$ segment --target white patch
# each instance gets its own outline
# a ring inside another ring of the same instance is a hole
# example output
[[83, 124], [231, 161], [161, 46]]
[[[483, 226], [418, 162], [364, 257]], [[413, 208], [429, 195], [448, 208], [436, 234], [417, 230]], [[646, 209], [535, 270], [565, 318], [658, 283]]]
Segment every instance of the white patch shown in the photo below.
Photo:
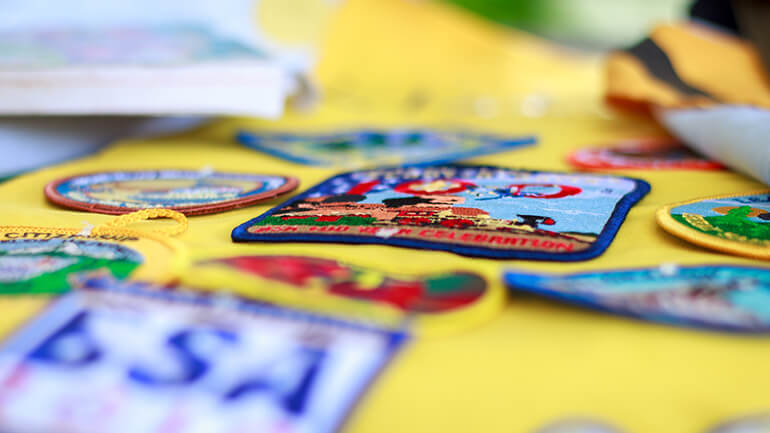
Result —
[[391, 237], [396, 234], [399, 230], [398, 228], [383, 228], [385, 229], [381, 229], [376, 232], [375, 236], [386, 239]]

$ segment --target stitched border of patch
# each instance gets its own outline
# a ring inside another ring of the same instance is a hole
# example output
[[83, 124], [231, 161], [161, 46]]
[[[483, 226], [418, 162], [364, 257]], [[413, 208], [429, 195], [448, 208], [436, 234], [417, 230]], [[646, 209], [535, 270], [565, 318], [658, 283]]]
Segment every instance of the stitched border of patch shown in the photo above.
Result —
[[427, 159], [408, 157], [398, 163], [403, 165], [420, 166], [445, 164], [460, 160], [513, 150], [522, 147], [534, 145], [538, 142], [536, 136], [525, 136], [514, 138], [504, 138], [498, 135], [475, 133], [464, 131], [446, 131], [428, 128], [414, 129], [405, 129], [381, 130], [369, 129], [347, 130], [334, 133], [301, 134], [279, 133], [257, 133], [246, 130], [236, 132], [236, 140], [247, 147], [274, 157], [298, 164], [322, 167], [329, 167], [364, 168], [397, 163], [392, 161], [378, 162], [377, 158], [369, 159], [372, 163], [352, 164], [338, 164], [322, 158], [313, 158], [310, 151], [304, 156], [276, 146], [268, 146], [263, 143], [264, 139], [282, 140], [299, 139], [320, 141], [338, 139], [342, 137], [348, 137], [359, 138], [374, 134], [393, 134], [398, 131], [405, 134], [419, 132], [428, 132], [456, 134], [461, 137], [470, 136], [480, 141], [489, 143], [479, 145], [470, 150], [449, 152], [445, 150], [438, 152], [434, 150]]
[[770, 247], [763, 247], [756, 245], [751, 245], [744, 242], [735, 241], [700, 232], [677, 221], [671, 216], [671, 212], [674, 208], [685, 205], [709, 200], [765, 194], [770, 194], [770, 188], [742, 193], [727, 194], [712, 196], [708, 196], [666, 205], [656, 210], [656, 220], [663, 229], [670, 234], [699, 246], [723, 252], [759, 259], [770, 260]]
[[[755, 327], [718, 323], [714, 321], [700, 320], [669, 312], [650, 312], [638, 311], [629, 306], [621, 305], [611, 305], [604, 295], [581, 292], [571, 293], [567, 290], [563, 290], [546, 287], [545, 282], [553, 279], [585, 276], [621, 274], [632, 272], [652, 272], [660, 268], [655, 266], [648, 267], [608, 269], [567, 273], [545, 273], [521, 272], [517, 270], [506, 270], [503, 276], [505, 285], [512, 291], [531, 294], [577, 306], [618, 316], [636, 319], [645, 322], [684, 327], [747, 334], [765, 334], [770, 333], [770, 323]], [[682, 269], [723, 268], [738, 268], [752, 271], [761, 270], [770, 274], [770, 268], [728, 264], [706, 264], [704, 265], [691, 265], [678, 267]]]
[[[58, 191], [59, 185], [82, 178], [100, 175], [108, 176], [118, 174], [161, 173], [200, 173], [194, 170], [178, 169], [162, 169], [158, 170], [119, 170], [99, 172], [85, 173], [54, 180], [48, 183], [44, 189], [45, 196], [51, 202], [57, 205], [77, 210], [114, 215], [119, 215], [149, 208], [141, 207], [126, 207], [97, 203], [91, 203], [75, 200], [64, 196]], [[267, 176], [284, 179], [284, 183], [279, 187], [259, 193], [240, 198], [198, 205], [178, 206], [165, 207], [180, 212], [188, 216], [211, 214], [246, 207], [262, 201], [271, 199], [294, 190], [299, 186], [299, 181], [296, 177], [242, 173], [215, 172], [211, 174], [242, 176]]]
[[[665, 150], [666, 145], [680, 144], [678, 140], [660, 137], [625, 139], [608, 146], [580, 148], [570, 153], [567, 157], [567, 162], [577, 168], [591, 170], [717, 170], [723, 170], [724, 166], [718, 162], [699, 157], [693, 153], [691, 157], [675, 160], [662, 158], [645, 160], [641, 158], [628, 157], [617, 154], [616, 151], [631, 150], [644, 150], [650, 148], [660, 147], [660, 150]], [[677, 148], [670, 146], [673, 151]]]
[[[555, 174], [569, 176], [594, 176], [628, 180], [634, 183], [634, 188], [617, 201], [613, 210], [598, 236], [588, 248], [577, 252], [557, 253], [520, 250], [505, 250], [411, 239], [385, 238], [374, 236], [340, 235], [320, 235], [309, 233], [254, 234], [248, 232], [248, 228], [295, 202], [303, 200], [315, 192], [319, 188], [341, 177], [373, 170], [360, 170], [337, 174], [315, 185], [304, 192], [277, 206], [263, 214], [234, 228], [231, 235], [234, 242], [258, 241], [343, 243], [360, 244], [375, 244], [452, 252], [460, 255], [501, 259], [545, 260], [560, 261], [574, 261], [587, 260], [598, 256], [603, 253], [612, 241], [632, 206], [641, 200], [650, 190], [650, 186], [645, 180], [609, 175], [595, 175], [576, 173], [524, 170], [504, 167], [455, 164], [432, 167], [437, 169], [450, 168], [458, 170], [467, 169], [507, 170], [529, 174]], [[431, 167], [415, 166], [381, 168], [376, 171], [414, 168], [423, 170]]]

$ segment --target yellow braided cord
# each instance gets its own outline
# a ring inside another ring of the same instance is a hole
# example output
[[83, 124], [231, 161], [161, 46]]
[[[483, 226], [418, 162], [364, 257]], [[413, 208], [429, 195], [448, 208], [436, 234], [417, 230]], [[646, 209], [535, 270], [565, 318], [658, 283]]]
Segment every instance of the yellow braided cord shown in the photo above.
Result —
[[174, 210], [159, 208], [141, 210], [119, 216], [94, 229], [96, 231], [107, 231], [111, 229], [123, 228], [137, 222], [151, 219], [166, 218], [175, 220], [178, 224], [171, 228], [151, 230], [154, 233], [170, 236], [174, 236], [182, 233], [186, 231], [188, 227], [188, 221], [185, 215]]

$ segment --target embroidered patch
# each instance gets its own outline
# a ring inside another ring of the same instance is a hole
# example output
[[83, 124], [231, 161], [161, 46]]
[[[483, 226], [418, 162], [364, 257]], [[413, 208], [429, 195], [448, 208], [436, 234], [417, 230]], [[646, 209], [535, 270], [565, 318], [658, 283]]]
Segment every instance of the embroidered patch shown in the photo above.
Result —
[[523, 146], [535, 144], [536, 140], [533, 136], [509, 138], [467, 132], [417, 129], [387, 131], [365, 130], [348, 131], [330, 134], [310, 134], [306, 135], [286, 134], [260, 134], [244, 131], [237, 134], [237, 139], [250, 148], [299, 164], [335, 167], [360, 168], [394, 165], [423, 165], [447, 163], [463, 159], [506, 151]]
[[736, 419], [722, 423], [712, 429], [709, 430], [705, 433], [766, 433], [770, 431], [770, 414], [759, 414]]
[[360, 267], [324, 258], [290, 255], [250, 255], [221, 257], [196, 261], [183, 278], [185, 283], [216, 289], [227, 287], [239, 295], [276, 304], [323, 312], [330, 315], [371, 319], [375, 317], [385, 323], [401, 323], [406, 315], [416, 317], [417, 327], [422, 333], [438, 333], [468, 327], [488, 319], [501, 310], [505, 301], [505, 291], [500, 287], [490, 287], [484, 277], [476, 273], [456, 271], [417, 276], [391, 275], [377, 270]]
[[505, 276], [506, 283], [513, 289], [542, 295], [560, 300], [609, 312], [662, 323], [745, 332], [770, 332], [770, 268], [717, 265], [677, 267], [671, 266], [558, 275], [539, 275], [508, 272]]
[[768, 260], [770, 256], [770, 189], [751, 193], [721, 195], [682, 202], [666, 206], [658, 210], [656, 214], [658, 222], [667, 232], [701, 246], [739, 255]]
[[535, 433], [621, 433], [621, 431], [605, 423], [585, 418], [570, 418], [548, 424], [545, 426], [535, 431]]
[[646, 182], [628, 178], [583, 174], [537, 172], [491, 167], [453, 165], [424, 167], [400, 167], [348, 173], [333, 177], [266, 213], [237, 227], [233, 232], [233, 241], [304, 241], [382, 244], [449, 251], [464, 255], [508, 259], [561, 260], [585, 260], [601, 254], [611, 241], [630, 207], [650, 190]]
[[366, 386], [387, 363], [406, 339], [402, 333], [355, 325], [268, 306], [187, 293], [171, 292], [137, 283], [124, 284], [102, 280], [88, 280], [84, 289], [63, 296], [46, 312], [14, 336], [0, 349], [0, 430], [5, 431], [60, 431], [63, 425], [68, 432], [159, 432], [178, 431], [233, 432], [237, 431], [329, 433], [335, 431]]
[[720, 164], [704, 158], [674, 139], [662, 138], [644, 138], [638, 139], [626, 140], [613, 147], [588, 148], [580, 149], [569, 155], [568, 162], [577, 168], [588, 169], [628, 169], [651, 170], [717, 170], [725, 168]]
[[[135, 270], [144, 260], [138, 252], [122, 245], [91, 240], [59, 238], [47, 239], [35, 239], [13, 238], [14, 234], [6, 232], [4, 239], [0, 240], [0, 295], [10, 294], [60, 293], [70, 289], [69, 277], [74, 274], [98, 270], [107, 270], [116, 277], [125, 278]], [[12, 239], [6, 238], [10, 234]]]
[[88, 174], [53, 181], [45, 187], [46, 197], [55, 204], [75, 209], [108, 214], [122, 214], [148, 208], [168, 208], [190, 215], [210, 214], [247, 206], [294, 190], [298, 185], [298, 179], [289, 177], [249, 174], [222, 173], [207, 171], [159, 170], [155, 171], [122, 171]]

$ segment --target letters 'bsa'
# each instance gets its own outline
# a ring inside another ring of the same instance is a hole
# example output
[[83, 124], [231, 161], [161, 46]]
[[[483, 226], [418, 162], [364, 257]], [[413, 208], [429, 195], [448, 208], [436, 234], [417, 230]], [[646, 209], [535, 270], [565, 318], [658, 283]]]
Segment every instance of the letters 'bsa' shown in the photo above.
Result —
[[105, 279], [87, 280], [83, 289], [63, 296], [51, 308], [12, 338], [0, 351], [0, 430], [19, 433], [65, 430], [72, 433], [121, 432], [233, 432], [238, 431], [327, 433], [335, 430], [359, 395], [405, 339], [402, 333], [375, 329], [257, 304], [241, 303], [233, 299], [224, 300], [183, 292], [166, 292], [137, 283], [129, 284]]
[[601, 254], [611, 242], [630, 207], [650, 190], [645, 181], [613, 176], [526, 171], [495, 167], [451, 165], [423, 167], [401, 167], [346, 173], [331, 178], [289, 201], [238, 227], [233, 232], [234, 241], [301, 241], [381, 244], [449, 251], [464, 255], [508, 259], [563, 260], [585, 260]]

